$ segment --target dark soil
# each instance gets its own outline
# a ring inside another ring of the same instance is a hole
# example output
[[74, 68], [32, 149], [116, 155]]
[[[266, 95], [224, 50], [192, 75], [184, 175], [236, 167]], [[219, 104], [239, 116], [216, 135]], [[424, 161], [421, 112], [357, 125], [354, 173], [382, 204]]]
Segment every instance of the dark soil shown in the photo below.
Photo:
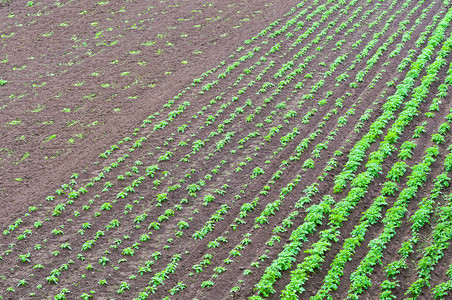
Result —
[[[405, 8], [402, 1], [393, 2], [259, 1], [156, 1], [150, 2], [69, 1], [52, 3], [11, 1], [0, 6], [1, 26], [0, 79], [7, 81], [0, 89], [0, 223], [3, 234], [0, 243], [0, 295], [5, 299], [74, 299], [90, 297], [101, 299], [138, 299], [147, 290], [149, 299], [245, 299], [257, 294], [255, 287], [267, 268], [290, 241], [292, 231], [304, 223], [309, 206], [318, 204], [329, 194], [339, 203], [351, 189], [349, 181], [343, 192], [333, 194], [334, 179], [343, 169], [352, 148], [369, 130], [369, 126], [382, 114], [382, 107], [410, 69], [397, 70], [402, 59], [415, 49], [414, 61], [427, 43], [415, 45], [437, 13], [442, 19], [447, 11], [442, 3], [412, 1]], [[451, 60], [449, 56], [416, 116], [394, 145], [398, 149], [385, 159], [380, 176], [371, 182], [366, 193], [341, 226], [339, 240], [325, 253], [321, 267], [311, 274], [299, 299], [308, 299], [320, 289], [331, 265], [363, 214], [379, 194], [404, 140], [418, 144], [407, 164], [412, 167], [420, 162], [452, 106], [447, 95], [432, 116], [430, 106], [446, 76]], [[399, 258], [400, 245], [412, 236], [410, 219], [422, 198], [430, 195], [435, 177], [441, 173], [451, 140], [448, 130], [427, 180], [409, 206], [395, 237], [386, 246], [382, 261], [369, 276], [372, 286], [361, 295], [362, 299], [377, 299], [386, 276], [384, 266]], [[352, 274], [367, 255], [369, 243], [383, 232], [385, 212], [396, 202], [398, 193], [388, 197], [379, 222], [369, 227], [364, 240], [346, 265], [337, 290], [329, 292], [333, 299], [346, 299]], [[398, 300], [418, 277], [417, 266], [425, 248], [433, 242], [431, 236], [443, 199], [438, 200], [430, 223], [420, 230], [421, 239], [409, 258], [408, 268], [395, 277], [401, 285], [392, 292]], [[290, 270], [283, 271], [269, 299], [279, 299], [294, 270], [308, 255], [308, 251], [330, 227], [327, 214], [314, 233], [307, 236]], [[430, 287], [425, 287], [419, 299], [433, 299], [429, 289], [446, 280], [450, 262], [450, 248], [431, 273]], [[403, 108], [403, 104], [369, 148], [355, 175], [366, 171], [370, 153], [376, 151]], [[350, 85], [369, 64], [368, 60], [385, 44], [387, 48], [355, 89]], [[356, 58], [380, 31], [384, 32], [362, 60]], [[317, 189], [303, 208], [296, 204], [312, 186]], [[400, 191], [407, 186], [409, 169], [397, 185]], [[407, 18], [408, 27], [395, 37], [391, 37]], [[415, 25], [410, 41], [402, 39], [403, 33]], [[425, 122], [425, 132], [414, 138], [417, 126]], [[273, 205], [278, 205], [265, 221], [259, 221]], [[388, 55], [403, 43], [400, 53], [392, 58]], [[330, 68], [346, 53], [346, 60]], [[288, 74], [302, 65], [300, 74]], [[333, 157], [338, 164], [327, 170]], [[313, 169], [306, 167], [309, 159], [314, 163]], [[307, 36], [292, 44], [305, 31]], [[299, 146], [308, 141], [302, 154]], [[291, 60], [293, 64], [277, 75]], [[414, 86], [419, 86], [424, 70]], [[288, 143], [283, 140], [295, 132]]]

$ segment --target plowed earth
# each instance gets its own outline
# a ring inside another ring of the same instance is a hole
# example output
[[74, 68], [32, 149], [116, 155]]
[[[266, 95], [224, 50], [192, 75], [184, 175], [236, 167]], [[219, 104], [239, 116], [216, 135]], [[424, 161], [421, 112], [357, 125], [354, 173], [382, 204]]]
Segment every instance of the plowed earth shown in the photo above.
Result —
[[[333, 222], [332, 211], [327, 211], [312, 233], [305, 236], [291, 264], [274, 278], [273, 291], [266, 297], [255, 288], [310, 212], [331, 200], [338, 207], [353, 189], [349, 179], [342, 191], [335, 190], [336, 178], [350, 166], [348, 155], [383, 114], [386, 102], [394, 95], [450, 9], [449, 2], [413, 1], [177, 1], [72, 1], [55, 3], [11, 1], [0, 6], [1, 27], [0, 78], [7, 82], [0, 86], [0, 295], [5, 299], [213, 299], [282, 298], [298, 264], [308, 259]], [[432, 194], [440, 174], [451, 177], [444, 166], [452, 141], [449, 129], [442, 133], [443, 141], [436, 143], [432, 138], [447, 121], [452, 105], [450, 95], [436, 96], [447, 81], [452, 54], [447, 56], [413, 118], [392, 143], [393, 149], [383, 161], [379, 176], [371, 179], [362, 198], [344, 219], [336, 239], [321, 255], [321, 260], [294, 299], [329, 299], [317, 296], [333, 263], [377, 197], [384, 195], [386, 203], [347, 261], [335, 289], [327, 292], [334, 299], [347, 299], [354, 272], [360, 267], [374, 242], [385, 230], [386, 216], [408, 184], [413, 167], [425, 160], [425, 151], [435, 146], [439, 151], [415, 197], [408, 204], [394, 237], [385, 244], [381, 261], [367, 274], [371, 284], [359, 294], [360, 299], [379, 299], [388, 264], [402, 258], [399, 248], [413, 237], [412, 217]], [[434, 201], [403, 268], [392, 279], [398, 283], [391, 293], [400, 300], [418, 277], [419, 263], [434, 240], [434, 231], [451, 193], [447, 184]], [[427, 71], [425, 66], [401, 105], [366, 150], [352, 178], [371, 168], [367, 164], [386, 138]], [[434, 299], [432, 288], [451, 279], [445, 274], [452, 262], [451, 250], [446, 247], [440, 260], [433, 264], [428, 284], [421, 289], [417, 299]], [[405, 162], [406, 166], [392, 194], [381, 191], [394, 164]], [[430, 56], [429, 64], [439, 57], [438, 52], [452, 32], [452, 26], [446, 26], [444, 39]], [[399, 154], [408, 140], [416, 144], [410, 158], [402, 159]], [[355, 80], [365, 70], [363, 80]]]

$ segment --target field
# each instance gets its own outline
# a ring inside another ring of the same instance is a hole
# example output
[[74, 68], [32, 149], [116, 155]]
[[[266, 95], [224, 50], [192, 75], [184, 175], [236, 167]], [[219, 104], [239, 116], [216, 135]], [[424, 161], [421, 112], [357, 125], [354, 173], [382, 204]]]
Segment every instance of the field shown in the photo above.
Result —
[[452, 3], [448, 0], [328, 0], [206, 1], [190, 0], [134, 1], [65, 1], [49, 2], [5, 0], [0, 3], [1, 26], [0, 79], [0, 299], [326, 299], [452, 299], [452, 192], [449, 187], [452, 176], [452, 103], [449, 91], [452, 85]]

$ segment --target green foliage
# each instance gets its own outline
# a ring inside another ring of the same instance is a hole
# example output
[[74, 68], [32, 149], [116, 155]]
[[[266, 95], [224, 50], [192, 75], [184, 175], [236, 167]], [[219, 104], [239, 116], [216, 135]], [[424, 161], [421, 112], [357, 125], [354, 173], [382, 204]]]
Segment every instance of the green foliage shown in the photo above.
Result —
[[433, 134], [432, 137], [432, 141], [437, 144], [439, 145], [445, 143], [445, 138], [440, 134]]
[[383, 195], [394, 195], [397, 190], [398, 192], [398, 187], [396, 183], [392, 181], [389, 181], [384, 183], [381, 193]]
[[388, 174], [386, 177], [386, 178], [400, 182], [400, 179], [405, 173], [409, 167], [405, 162], [396, 162], [388, 173]]
[[253, 174], [251, 176], [252, 179], [256, 178], [256, 177], [265, 173], [263, 169], [259, 167], [257, 167], [253, 170]]
[[413, 142], [409, 141], [406, 141], [401, 145], [398, 157], [403, 160], [409, 159], [412, 157], [413, 151], [416, 148], [417, 144]]
[[307, 159], [303, 164], [303, 168], [306, 169], [313, 169], [314, 167], [314, 161], [311, 159]]

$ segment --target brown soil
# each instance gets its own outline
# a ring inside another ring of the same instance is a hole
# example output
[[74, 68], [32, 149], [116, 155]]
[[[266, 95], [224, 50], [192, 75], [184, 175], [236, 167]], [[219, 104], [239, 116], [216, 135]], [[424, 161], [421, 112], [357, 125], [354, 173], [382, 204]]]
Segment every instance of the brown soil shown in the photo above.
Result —
[[[174, 272], [168, 272], [147, 299], [245, 299], [258, 293], [254, 289], [266, 269], [290, 241], [291, 232], [303, 223], [307, 206], [318, 204], [327, 193], [339, 202], [347, 195], [350, 185], [341, 193], [333, 194], [334, 177], [340, 173], [354, 144], [359, 141], [382, 112], [382, 104], [397, 90], [388, 83], [397, 77], [396, 84], [401, 82], [409, 68], [399, 72], [396, 67], [412, 48], [416, 50], [415, 60], [425, 44], [418, 47], [414, 44], [438, 12], [444, 18], [445, 10], [442, 3], [434, 4], [413, 32], [409, 41], [402, 41], [402, 33], [389, 44], [388, 39], [412, 9], [408, 29], [414, 25], [430, 2], [419, 5], [415, 0], [391, 20], [393, 13], [404, 8], [401, 0], [390, 9], [391, 2], [374, 2], [279, 1], [155, 1], [150, 4], [137, 1], [72, 1], [52, 3], [10, 1], [0, 6], [2, 46], [0, 57], [0, 78], [7, 81], [0, 89], [0, 223], [3, 234], [0, 240], [0, 295], [5, 299], [51, 299], [67, 290], [66, 299], [92, 296], [97, 299], [132, 299], [138, 297], [179, 256]], [[321, 287], [333, 261], [364, 212], [378, 195], [393, 164], [399, 161], [396, 150], [383, 164], [382, 175], [371, 183], [365, 196], [351, 212], [340, 231], [340, 237], [325, 254], [321, 268], [311, 275], [299, 299], [309, 299]], [[443, 172], [443, 164], [451, 138], [447, 133], [427, 181], [419, 190], [394, 238], [387, 245], [382, 262], [370, 275], [372, 286], [362, 295], [362, 299], [378, 299], [381, 282], [386, 279], [385, 266], [398, 258], [397, 250], [411, 235], [410, 217], [418, 208], [419, 201], [430, 194], [434, 178]], [[405, 140], [413, 140], [418, 144], [407, 164], [411, 167], [421, 161], [425, 150], [433, 145], [431, 137], [445, 120], [451, 103], [445, 97], [432, 119], [425, 116], [452, 60], [449, 56], [418, 115], [405, 130], [395, 146], [398, 150]], [[384, 230], [381, 220], [368, 229], [364, 239], [346, 266], [338, 288], [330, 293], [335, 300], [347, 298], [351, 276], [368, 252], [368, 244]], [[392, 292], [399, 300], [417, 277], [417, 264], [430, 240], [437, 214], [431, 214], [432, 221], [420, 231], [422, 238], [410, 258], [409, 268], [396, 277], [401, 285]], [[280, 198], [280, 191], [298, 176], [299, 181], [262, 225], [256, 221], [268, 205]], [[307, 256], [306, 252], [320, 237], [319, 233], [329, 228], [327, 215], [315, 232], [307, 237], [291, 270]], [[451, 261], [449, 248], [432, 273], [431, 288], [449, 278], [445, 275]], [[368, 66], [367, 61], [384, 43], [388, 43], [385, 51], [357, 88], [350, 87], [357, 74]], [[351, 66], [353, 60], [384, 26], [386, 21], [392, 23], [365, 58]], [[387, 125], [379, 139], [371, 144], [356, 174], [364, 172], [369, 153], [376, 151], [394, 120]], [[288, 269], [274, 285], [275, 292], [269, 299], [278, 299], [292, 277]], [[307, 188], [316, 182], [318, 191], [305, 208], [295, 205]], [[304, 10], [298, 20], [279, 35], [269, 35]], [[347, 59], [336, 67], [331, 76], [323, 76], [338, 57], [347, 53]], [[275, 228], [291, 215], [293, 224], [284, 232], [276, 233]], [[310, 136], [311, 140], [305, 151], [296, 159], [297, 145]], [[326, 19], [315, 9], [324, 2], [326, 10], [338, 6]], [[412, 138], [417, 126], [427, 121], [426, 130], [417, 140]], [[282, 145], [282, 137], [292, 132], [295, 126], [299, 133], [286, 145]], [[297, 37], [313, 25], [313, 30], [298, 45], [292, 46]], [[388, 198], [381, 217], [396, 202], [397, 194]], [[164, 123], [183, 103], [190, 103], [181, 114]], [[281, 76], [274, 76], [290, 59], [295, 63]], [[304, 62], [303, 72], [291, 78], [285, 76]], [[244, 216], [242, 204], [254, 202], [255, 208]], [[331, 171], [323, 170], [333, 156], [338, 165]], [[400, 43], [405, 44], [398, 56], [387, 57]], [[406, 187], [408, 171], [398, 185], [399, 191]], [[307, 170], [304, 161], [312, 158], [316, 167]], [[420, 299], [434, 299], [425, 287]], [[361, 116], [370, 111], [369, 118], [358, 128]], [[308, 50], [297, 60], [292, 57], [304, 47]], [[151, 177], [147, 172], [147, 166], [159, 166]], [[313, 89], [313, 85], [325, 77], [324, 84]], [[338, 124], [339, 117], [348, 119], [344, 126]], [[340, 82], [338, 76], [346, 73], [349, 77]], [[111, 153], [104, 158], [98, 155], [110, 149]], [[59, 284], [49, 283], [53, 273]], [[214, 202], [205, 202], [209, 195], [214, 195]], [[147, 270], [142, 268], [151, 260], [153, 265]], [[315, 150], [327, 144], [316, 157]], [[156, 124], [165, 124], [163, 129], [156, 130]], [[341, 31], [336, 29], [342, 24], [349, 24]], [[205, 229], [202, 238], [193, 238]], [[269, 25], [269, 33], [259, 35]], [[91, 249], [81, 249], [92, 241]], [[194, 187], [199, 189], [192, 195], [189, 190]], [[266, 135], [277, 128], [272, 138]], [[265, 91], [263, 83], [272, 83]]]

